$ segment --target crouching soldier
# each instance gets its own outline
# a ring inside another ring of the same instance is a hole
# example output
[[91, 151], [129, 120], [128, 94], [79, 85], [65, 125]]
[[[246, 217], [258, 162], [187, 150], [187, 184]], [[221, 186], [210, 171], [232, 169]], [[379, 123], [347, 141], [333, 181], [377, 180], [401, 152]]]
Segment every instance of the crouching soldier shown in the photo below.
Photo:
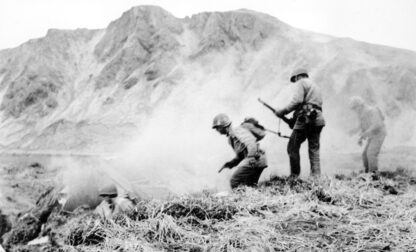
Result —
[[221, 135], [225, 135], [228, 137], [229, 143], [236, 153], [236, 157], [230, 161], [225, 163], [219, 171], [220, 172], [226, 168], [231, 169], [237, 166], [236, 170], [232, 176], [230, 182], [232, 190], [240, 185], [253, 186], [257, 185], [257, 183], [263, 170], [267, 167], [267, 162], [264, 151], [260, 149], [255, 136], [246, 128], [240, 126], [233, 128], [231, 126], [231, 122], [229, 118], [226, 114], [218, 114], [214, 119], [212, 128], [219, 132]]
[[381, 111], [378, 107], [368, 105], [361, 97], [355, 96], [350, 99], [350, 108], [358, 114], [360, 126], [358, 130], [361, 132], [357, 143], [361, 146], [363, 141], [367, 139], [367, 143], [362, 154], [363, 164], [364, 164], [365, 172], [378, 172], [378, 157], [383, 143], [386, 136], [386, 129], [384, 121], [384, 117]]
[[99, 196], [103, 198], [103, 200], [99, 206], [94, 211], [99, 214], [102, 218], [109, 219], [118, 214], [124, 213], [128, 213], [134, 209], [134, 205], [133, 200], [128, 197], [118, 197], [118, 193], [117, 188], [113, 183], [104, 187], [99, 190]]

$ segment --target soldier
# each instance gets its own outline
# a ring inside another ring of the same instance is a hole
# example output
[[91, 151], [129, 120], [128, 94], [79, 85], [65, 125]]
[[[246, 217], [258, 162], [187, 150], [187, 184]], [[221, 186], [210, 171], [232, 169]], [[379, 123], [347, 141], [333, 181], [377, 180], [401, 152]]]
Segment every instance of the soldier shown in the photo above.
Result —
[[360, 135], [357, 143], [361, 146], [364, 140], [367, 140], [367, 143], [362, 154], [363, 164], [364, 164], [365, 172], [378, 172], [378, 157], [383, 143], [386, 136], [386, 130], [384, 122], [384, 117], [381, 111], [378, 107], [368, 105], [361, 97], [355, 96], [350, 99], [350, 108], [357, 113], [359, 120], [360, 125], [359, 129], [360, 131]]
[[300, 156], [299, 152], [301, 144], [308, 138], [309, 157], [312, 176], [318, 176], [321, 174], [320, 163], [320, 135], [325, 123], [322, 113], [322, 97], [320, 88], [311, 80], [309, 78], [307, 71], [304, 69], [296, 69], [293, 73], [290, 79], [294, 86], [295, 92], [289, 103], [275, 110], [276, 116], [281, 117], [293, 111], [294, 111], [294, 120], [296, 120], [293, 130], [288, 143], [287, 151], [290, 159], [291, 175], [293, 177], [299, 176], [301, 167], [300, 166]]
[[113, 216], [122, 213], [128, 213], [134, 209], [134, 203], [130, 198], [126, 197], [118, 197], [117, 187], [113, 184], [110, 184], [100, 189], [99, 194], [103, 199], [102, 203], [95, 209], [95, 212], [99, 214], [102, 218], [109, 219]]
[[236, 153], [236, 157], [230, 161], [225, 163], [219, 171], [219, 173], [226, 168], [231, 169], [237, 166], [236, 170], [232, 176], [230, 182], [232, 190], [240, 185], [255, 186], [257, 183], [262, 172], [267, 166], [267, 162], [264, 151], [260, 149], [255, 137], [249, 130], [241, 126], [233, 128], [231, 126], [231, 122], [229, 118], [226, 114], [218, 114], [214, 119], [212, 128], [214, 129], [222, 135], [226, 135], [228, 137], [229, 143]]

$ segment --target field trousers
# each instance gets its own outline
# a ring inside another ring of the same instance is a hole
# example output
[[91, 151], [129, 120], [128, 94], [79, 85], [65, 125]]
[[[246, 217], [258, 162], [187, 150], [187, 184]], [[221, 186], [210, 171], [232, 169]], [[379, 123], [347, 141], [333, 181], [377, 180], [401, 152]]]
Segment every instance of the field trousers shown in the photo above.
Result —
[[236, 168], [236, 170], [233, 174], [230, 181], [231, 188], [233, 189], [241, 185], [252, 186], [256, 186], [263, 170], [267, 167], [267, 160], [265, 154], [260, 155], [260, 157], [256, 158], [251, 157], [251, 158], [244, 158]]
[[374, 172], [378, 171], [378, 156], [380, 152], [383, 143], [385, 139], [386, 135], [384, 132], [383, 132], [373, 135], [368, 138], [367, 143], [362, 154], [363, 164], [364, 164], [365, 172]]
[[293, 130], [288, 143], [287, 150], [290, 160], [291, 176], [299, 176], [301, 171], [300, 160], [300, 156], [299, 152], [301, 145], [306, 139], [308, 140], [309, 160], [310, 160], [311, 174], [319, 176], [321, 174], [320, 159], [320, 136], [323, 126], [312, 126], [308, 125], [301, 129], [295, 129]]

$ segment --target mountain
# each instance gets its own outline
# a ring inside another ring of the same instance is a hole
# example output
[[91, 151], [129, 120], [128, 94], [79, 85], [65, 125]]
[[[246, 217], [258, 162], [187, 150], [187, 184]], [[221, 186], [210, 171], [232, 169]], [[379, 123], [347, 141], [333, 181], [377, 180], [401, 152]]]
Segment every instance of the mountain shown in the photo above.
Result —
[[[47, 151], [67, 150], [83, 152], [112, 152], [129, 144], [138, 135], [147, 134], [147, 138], [174, 137], [175, 133], [184, 129], [190, 134], [199, 132], [188, 127], [201, 127], [208, 132], [213, 115], [220, 112], [230, 113], [234, 118], [242, 118], [247, 112], [259, 117], [269, 125], [278, 123], [274, 117], [255, 101], [259, 95], [272, 104], [277, 106], [292, 70], [299, 65], [306, 66], [310, 71], [310, 75], [321, 87], [324, 93], [324, 112], [328, 122], [328, 132], [340, 134], [337, 140], [347, 138], [346, 132], [352, 127], [354, 117], [347, 107], [347, 99], [352, 95], [359, 94], [369, 101], [380, 105], [386, 115], [392, 143], [414, 144], [416, 139], [416, 52], [318, 34], [294, 28], [269, 15], [248, 10], [202, 13], [180, 19], [157, 6], [138, 6], [127, 11], [118, 19], [110, 23], [106, 29], [49, 30], [45, 37], [31, 40], [15, 48], [0, 51], [0, 144], [5, 150], [16, 149]], [[328, 138], [328, 146], [334, 146], [336, 141]]]

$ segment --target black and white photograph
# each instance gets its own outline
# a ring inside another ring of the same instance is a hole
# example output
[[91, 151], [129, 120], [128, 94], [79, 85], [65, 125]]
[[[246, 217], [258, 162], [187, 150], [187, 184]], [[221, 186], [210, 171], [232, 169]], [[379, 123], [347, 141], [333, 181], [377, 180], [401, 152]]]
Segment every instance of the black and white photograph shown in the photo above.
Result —
[[302, 252], [315, 251], [416, 251], [416, 0], [221, 0], [204, 1], [180, 0], [0, 0], [0, 252], [124, 252], [181, 251], [197, 252], [282, 251]]

